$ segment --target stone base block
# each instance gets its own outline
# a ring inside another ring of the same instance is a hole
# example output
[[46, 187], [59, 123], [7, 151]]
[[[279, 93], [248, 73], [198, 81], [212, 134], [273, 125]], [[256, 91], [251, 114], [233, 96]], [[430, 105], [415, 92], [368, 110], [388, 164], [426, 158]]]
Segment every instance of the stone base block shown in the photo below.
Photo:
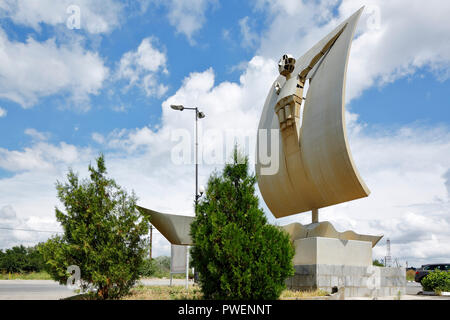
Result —
[[331, 265], [368, 266], [372, 265], [372, 243], [367, 241], [348, 240], [344, 240], [332, 238], [313, 237], [309, 238], [299, 239], [294, 241], [295, 253], [294, 260], [293, 258], [294, 265], [311, 265], [315, 264], [324, 265]]
[[406, 270], [403, 268], [388, 268], [372, 266], [367, 267], [357, 266], [323, 265], [297, 265], [295, 268], [295, 275], [286, 280], [287, 288], [293, 290], [313, 290], [320, 289], [331, 293], [337, 289], [341, 292], [343, 291], [346, 297], [375, 297], [403, 295], [406, 294]]
[[369, 242], [323, 238], [307, 238], [295, 241], [296, 253], [294, 258], [295, 272], [294, 276], [286, 280], [287, 287], [292, 290], [313, 290], [320, 289], [331, 293], [337, 289], [348, 297], [374, 297], [404, 295], [406, 291], [406, 270], [402, 268], [388, 268], [372, 266], [372, 248]]

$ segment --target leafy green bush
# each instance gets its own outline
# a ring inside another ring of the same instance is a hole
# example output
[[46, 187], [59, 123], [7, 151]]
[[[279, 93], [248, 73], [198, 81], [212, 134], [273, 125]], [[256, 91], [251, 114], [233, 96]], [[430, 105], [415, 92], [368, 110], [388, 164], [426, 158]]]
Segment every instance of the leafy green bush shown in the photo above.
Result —
[[21, 273], [40, 272], [44, 267], [44, 262], [42, 256], [37, 249], [37, 246], [31, 247], [24, 247], [23, 245], [19, 245], [6, 250], [4, 252], [0, 249], [0, 271], [11, 273]]
[[450, 272], [440, 271], [441, 270], [436, 270], [431, 272], [430, 272], [426, 277], [422, 279], [422, 285], [425, 291], [429, 291], [450, 292]]
[[152, 258], [152, 260], [148, 259], [145, 259], [142, 264], [139, 270], [139, 273], [141, 277], [154, 277], [157, 271], [157, 267], [155, 262]]
[[373, 261], [373, 266], [375, 266], [384, 267], [384, 264], [376, 259], [374, 260]]
[[170, 277], [170, 257], [164, 256], [160, 256], [155, 258], [151, 260], [147, 259], [146, 258], [140, 269], [139, 273], [141, 277], [150, 277], [161, 278], [166, 277], [166, 278]]
[[256, 176], [248, 174], [249, 165], [248, 158], [241, 156], [235, 147], [233, 159], [233, 163], [226, 165], [220, 177], [216, 172], [209, 178], [205, 198], [199, 203], [194, 221], [191, 226], [191, 234], [193, 245], [191, 252], [193, 265], [199, 273], [199, 283], [206, 299], [278, 299], [285, 286], [285, 279], [294, 273], [292, 260], [294, 253], [294, 249], [286, 232], [275, 226], [269, 225], [262, 209], [259, 208], [259, 201], [255, 193]]
[[103, 156], [97, 158], [97, 169], [89, 165], [90, 179], [79, 181], [78, 175], [71, 170], [67, 176], [68, 182], [63, 184], [58, 181], [57, 185], [58, 197], [66, 209], [65, 213], [56, 208], [56, 217], [64, 229], [64, 235], [49, 239], [40, 249], [48, 267], [48, 271], [53, 278], [64, 285], [70, 276], [66, 269], [72, 265], [79, 266], [81, 273], [80, 283], [82, 290], [92, 292], [96, 298], [105, 299], [117, 298], [126, 295], [139, 277], [139, 273], [148, 245], [142, 237], [148, 233], [148, 222], [136, 211], [136, 203], [137, 199], [134, 194], [130, 196], [111, 179], [106, 178], [106, 169]]

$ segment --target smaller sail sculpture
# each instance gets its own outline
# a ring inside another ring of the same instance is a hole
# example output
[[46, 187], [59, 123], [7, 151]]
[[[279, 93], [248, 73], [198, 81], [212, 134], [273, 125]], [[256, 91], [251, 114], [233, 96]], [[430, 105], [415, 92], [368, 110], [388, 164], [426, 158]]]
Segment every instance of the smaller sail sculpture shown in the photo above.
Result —
[[[365, 236], [351, 232], [339, 233], [328, 223], [318, 223], [318, 209], [368, 196], [370, 192], [358, 172], [352, 159], [346, 134], [345, 117], [345, 83], [349, 53], [356, 26], [363, 9], [361, 8], [297, 60], [287, 54], [282, 57], [279, 63], [280, 75], [273, 84], [266, 99], [259, 124], [256, 168], [258, 183], [263, 199], [275, 217], [279, 218], [309, 211], [313, 211], [313, 223], [308, 226], [285, 226], [293, 239], [315, 236], [371, 241], [373, 246], [380, 240], [382, 236]], [[278, 155], [277, 161], [278, 165], [276, 172], [269, 170], [263, 158], [268, 149], [273, 157]], [[310, 84], [304, 99], [304, 91], [306, 84]]]
[[190, 226], [194, 219], [194, 217], [181, 215], [169, 214], [163, 213], [139, 206], [137, 208], [141, 214], [150, 218], [151, 223], [171, 244], [176, 245], [191, 245], [192, 241], [190, 235]]

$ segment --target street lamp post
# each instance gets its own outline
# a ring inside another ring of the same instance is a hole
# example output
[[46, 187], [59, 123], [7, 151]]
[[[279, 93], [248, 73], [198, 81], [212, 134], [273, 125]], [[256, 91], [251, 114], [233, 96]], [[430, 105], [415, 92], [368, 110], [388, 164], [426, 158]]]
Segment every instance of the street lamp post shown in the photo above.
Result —
[[195, 212], [197, 212], [198, 199], [202, 196], [199, 194], [198, 181], [198, 119], [201, 119], [205, 118], [205, 114], [203, 112], [199, 111], [197, 107], [193, 108], [185, 107], [182, 105], [171, 105], [171, 109], [179, 111], [187, 110], [191, 110], [195, 111]]
[[[171, 109], [179, 111], [187, 110], [191, 110], [195, 111], [195, 214], [197, 213], [198, 199], [202, 196], [199, 194], [198, 181], [198, 119], [202, 119], [205, 118], [205, 114], [203, 112], [199, 111], [197, 107], [193, 108], [185, 107], [182, 105], [171, 105]], [[189, 263], [189, 250], [187, 250], [186, 261], [186, 289], [188, 289], [188, 285]]]

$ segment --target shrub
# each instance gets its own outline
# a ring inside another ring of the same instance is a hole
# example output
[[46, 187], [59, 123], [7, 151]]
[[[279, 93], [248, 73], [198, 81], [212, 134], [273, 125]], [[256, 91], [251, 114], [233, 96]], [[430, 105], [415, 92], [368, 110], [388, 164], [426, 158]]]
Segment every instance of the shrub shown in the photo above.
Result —
[[205, 196], [198, 206], [195, 218], [191, 226], [191, 233], [193, 244], [191, 251], [193, 265], [199, 273], [199, 283], [206, 299], [278, 299], [285, 286], [285, 279], [294, 274], [292, 259], [294, 254], [294, 250], [287, 233], [275, 226], [269, 225], [262, 209], [259, 208], [259, 201], [255, 193], [256, 176], [248, 174], [249, 165], [248, 158], [241, 156], [236, 147], [234, 151], [233, 163], [226, 165], [221, 175], [214, 173], [209, 179]]
[[159, 256], [151, 260], [147, 259], [146, 258], [141, 267], [139, 272], [141, 277], [155, 277], [157, 278], [170, 277], [170, 257], [164, 256]]
[[157, 272], [157, 268], [155, 260], [145, 259], [142, 264], [139, 270], [139, 272], [140, 276], [145, 277], [150, 277], [155, 276], [156, 272]]
[[426, 277], [422, 279], [422, 285], [425, 291], [429, 291], [450, 292], [450, 272], [440, 271], [441, 270], [436, 270], [431, 272], [430, 272]]
[[409, 281], [414, 281], [415, 279], [415, 275], [416, 271], [414, 270], [408, 270], [406, 273], [406, 279]]
[[43, 270], [44, 264], [43, 258], [37, 249], [37, 246], [31, 247], [24, 247], [23, 245], [19, 245], [5, 250], [5, 253], [0, 249], [0, 270], [10, 273], [22, 273], [39, 272]]
[[104, 299], [117, 298], [126, 295], [139, 277], [139, 273], [148, 244], [141, 238], [148, 233], [148, 222], [142, 218], [136, 209], [137, 199], [134, 194], [129, 195], [117, 185], [115, 181], [106, 177], [106, 169], [103, 156], [97, 158], [97, 169], [89, 165], [90, 179], [81, 181], [71, 169], [67, 176], [68, 182], [63, 184], [57, 181], [58, 197], [66, 209], [65, 213], [56, 208], [56, 217], [64, 229], [64, 235], [49, 239], [40, 249], [46, 262], [48, 271], [53, 278], [64, 285], [70, 276], [67, 271], [68, 266], [75, 265], [79, 267], [81, 272], [80, 283], [82, 290], [92, 292], [96, 298]]
[[373, 266], [375, 266], [384, 267], [384, 264], [376, 259], [374, 260], [373, 261]]

